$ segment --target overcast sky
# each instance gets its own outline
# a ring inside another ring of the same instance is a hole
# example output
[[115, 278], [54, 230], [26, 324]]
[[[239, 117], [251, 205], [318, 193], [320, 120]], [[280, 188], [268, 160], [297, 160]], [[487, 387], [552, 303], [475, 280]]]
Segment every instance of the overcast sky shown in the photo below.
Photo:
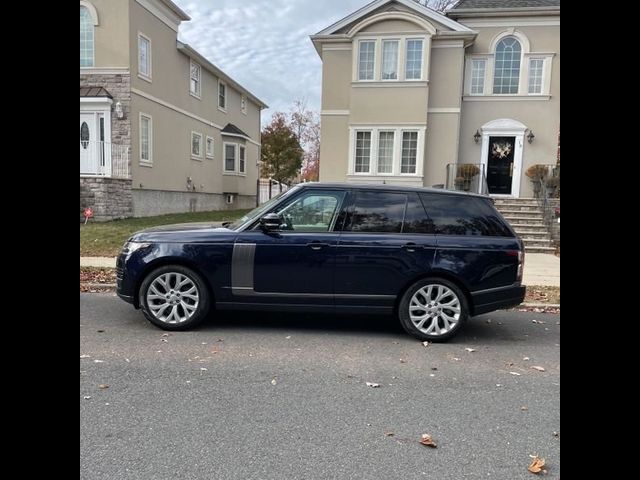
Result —
[[191, 21], [183, 22], [180, 27], [179, 39], [193, 47], [268, 105], [269, 109], [263, 111], [263, 125], [275, 111], [288, 111], [294, 100], [306, 98], [309, 108], [320, 111], [321, 79], [321, 60], [308, 37], [370, 2], [370, 0], [172, 0], [191, 17]]

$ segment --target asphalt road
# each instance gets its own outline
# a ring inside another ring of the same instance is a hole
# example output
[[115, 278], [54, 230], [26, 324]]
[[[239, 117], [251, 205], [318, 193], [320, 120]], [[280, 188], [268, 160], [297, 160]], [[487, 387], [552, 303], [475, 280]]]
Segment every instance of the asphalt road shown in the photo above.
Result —
[[[536, 478], [526, 470], [534, 453], [546, 459], [549, 480], [560, 478], [559, 433], [559, 315], [504, 311], [473, 318], [456, 338], [445, 344], [424, 345], [410, 337], [389, 317], [232, 313], [212, 318], [196, 331], [171, 333], [167, 337], [130, 306], [110, 294], [80, 294], [80, 340], [81, 479], [245, 479], [500, 479], [511, 480]], [[431, 434], [438, 447], [434, 450], [417, 443], [423, 433]], [[379, 383], [379, 388], [367, 387], [366, 382]], [[530, 368], [542, 365], [544, 373]]]

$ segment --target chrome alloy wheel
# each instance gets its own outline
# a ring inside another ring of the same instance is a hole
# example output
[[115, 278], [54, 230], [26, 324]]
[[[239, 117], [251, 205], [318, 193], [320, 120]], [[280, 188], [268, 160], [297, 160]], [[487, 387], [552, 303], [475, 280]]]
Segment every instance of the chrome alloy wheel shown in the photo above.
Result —
[[454, 292], [446, 286], [437, 284], [429, 284], [421, 288], [412, 296], [409, 306], [409, 313], [410, 319], [417, 329], [425, 334], [436, 335], [442, 335], [450, 331], [458, 322], [460, 318], [461, 310], [460, 300]]
[[149, 287], [146, 294], [146, 299], [149, 310], [156, 319], [162, 322], [172, 324], [178, 324], [186, 321], [196, 312], [199, 302], [199, 293], [194, 281], [185, 275], [175, 272], [170, 272], [162, 274], [155, 278]]

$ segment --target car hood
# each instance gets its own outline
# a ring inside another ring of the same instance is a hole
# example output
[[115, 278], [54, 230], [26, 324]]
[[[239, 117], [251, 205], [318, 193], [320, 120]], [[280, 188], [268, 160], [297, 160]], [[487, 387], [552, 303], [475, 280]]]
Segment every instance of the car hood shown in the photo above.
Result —
[[139, 231], [132, 235], [129, 241], [140, 242], [168, 242], [191, 243], [227, 241], [235, 237], [236, 232], [222, 226], [222, 222], [201, 222], [197, 223], [187, 223], [158, 226]]

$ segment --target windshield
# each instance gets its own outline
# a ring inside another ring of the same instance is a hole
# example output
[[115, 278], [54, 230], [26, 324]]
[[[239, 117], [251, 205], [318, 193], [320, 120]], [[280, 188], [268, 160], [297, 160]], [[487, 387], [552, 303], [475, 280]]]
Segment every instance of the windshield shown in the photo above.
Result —
[[231, 224], [225, 227], [232, 230], [237, 230], [241, 226], [246, 223], [255, 220], [268, 210], [278, 201], [284, 197], [297, 190], [299, 188], [296, 186], [285, 191], [280, 193], [266, 202], [252, 210]]

